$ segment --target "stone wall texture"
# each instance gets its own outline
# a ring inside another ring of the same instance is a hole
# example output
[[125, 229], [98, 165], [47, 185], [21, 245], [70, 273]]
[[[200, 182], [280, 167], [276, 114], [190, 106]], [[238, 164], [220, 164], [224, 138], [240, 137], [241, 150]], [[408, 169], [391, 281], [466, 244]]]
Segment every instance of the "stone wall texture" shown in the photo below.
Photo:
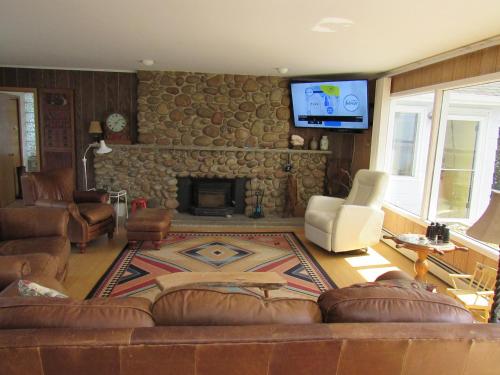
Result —
[[[246, 208], [245, 212], [248, 216], [253, 210], [255, 200], [252, 191], [264, 189], [263, 207], [265, 215], [276, 216], [282, 214], [285, 203], [288, 173], [283, 171], [283, 166], [288, 160], [288, 151], [283, 152], [236, 150], [176, 150], [163, 147], [139, 146], [115, 146], [112, 153], [103, 155], [96, 155], [95, 166], [98, 188], [127, 189], [130, 197], [144, 196], [157, 199], [161, 206], [174, 209], [178, 207], [177, 196], [177, 177], [233, 178], [238, 177], [249, 177], [246, 188]], [[289, 157], [294, 167], [291, 172], [297, 179], [299, 201], [305, 206], [313, 194], [322, 194], [326, 158], [326, 154], [297, 152], [292, 151]]]
[[138, 75], [138, 121], [139, 143], [168, 145], [238, 147], [287, 148], [290, 123], [290, 102], [288, 80], [280, 77], [210, 74], [178, 72], [162, 72], [140, 71]]
[[112, 154], [96, 155], [94, 162], [97, 188], [127, 189], [130, 199], [138, 197], [155, 198], [162, 207], [174, 209], [178, 207], [177, 194], [177, 177], [211, 177], [224, 178], [247, 177], [246, 198], [246, 214], [251, 214], [255, 202], [253, 193], [257, 188], [264, 190], [263, 208], [266, 215], [274, 216], [281, 215], [285, 204], [288, 173], [282, 170], [290, 157], [294, 167], [291, 173], [296, 177], [299, 202], [305, 206], [311, 195], [323, 193], [326, 159], [325, 153], [288, 150], [290, 122], [290, 102], [288, 80], [281, 77], [265, 77], [177, 72], [163, 72], [139, 71], [138, 76], [138, 145], [114, 145]]

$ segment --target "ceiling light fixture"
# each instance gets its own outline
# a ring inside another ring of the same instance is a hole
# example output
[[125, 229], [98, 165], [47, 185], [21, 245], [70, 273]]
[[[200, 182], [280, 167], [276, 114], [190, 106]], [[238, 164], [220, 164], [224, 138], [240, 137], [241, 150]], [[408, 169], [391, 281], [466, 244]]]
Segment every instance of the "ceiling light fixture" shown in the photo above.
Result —
[[286, 67], [279, 67], [275, 69], [281, 74], [286, 74], [288, 72], [288, 68]]
[[335, 17], [327, 17], [322, 19], [317, 23], [313, 26], [311, 30], [315, 32], [335, 32], [337, 31], [336, 27], [341, 26], [344, 28], [347, 28], [353, 25], [355, 23], [353, 21], [348, 19]]
[[140, 63], [144, 65], [145, 66], [150, 66], [154, 65], [155, 61], [151, 59], [143, 59], [139, 61], [141, 62]]

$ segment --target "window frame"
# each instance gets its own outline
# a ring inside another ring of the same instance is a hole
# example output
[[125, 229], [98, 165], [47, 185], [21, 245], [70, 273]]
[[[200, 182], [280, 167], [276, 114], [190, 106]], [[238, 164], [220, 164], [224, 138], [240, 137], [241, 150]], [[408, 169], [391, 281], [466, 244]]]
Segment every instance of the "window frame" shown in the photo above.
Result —
[[[443, 133], [442, 125], [446, 126], [446, 121], [441, 121], [441, 116], [446, 120], [447, 114], [442, 109], [448, 109], [448, 95], [445, 95], [445, 91], [470, 86], [485, 84], [500, 80], [500, 72], [489, 74], [412, 89], [394, 93], [390, 93], [391, 83], [390, 75], [378, 79], [375, 95], [375, 105], [372, 132], [372, 146], [370, 158], [370, 169], [387, 170], [387, 153], [393, 144], [387, 141], [390, 130], [389, 124], [391, 116], [390, 101], [395, 98], [434, 92], [434, 102], [429, 150], [424, 187], [424, 193], [421, 214], [416, 215], [385, 201], [383, 206], [413, 222], [425, 226], [431, 222], [428, 220], [431, 201], [431, 192], [436, 192], [435, 186], [439, 181], [440, 168], [436, 168], [436, 160], [442, 160], [442, 156], [438, 158], [439, 142], [444, 142], [445, 137], [438, 136]], [[452, 231], [450, 239], [458, 241], [485, 256], [497, 260], [500, 255], [499, 251], [478, 241], [471, 237]]]

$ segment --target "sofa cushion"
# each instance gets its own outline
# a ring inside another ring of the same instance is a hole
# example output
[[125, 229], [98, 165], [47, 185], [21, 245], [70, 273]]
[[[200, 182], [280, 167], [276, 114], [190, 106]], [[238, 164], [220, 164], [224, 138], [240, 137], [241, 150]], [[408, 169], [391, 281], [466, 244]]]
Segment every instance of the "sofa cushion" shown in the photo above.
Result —
[[97, 298], [83, 301], [63, 298], [37, 297], [11, 297], [7, 298], [0, 298], [0, 329], [63, 328], [124, 328], [153, 327], [154, 323], [150, 310], [151, 302], [143, 298]]
[[276, 298], [266, 299], [244, 293], [223, 291], [214, 289], [181, 289], [173, 291], [165, 291], [156, 298], [152, 308], [152, 312], [157, 325], [240, 325], [263, 324], [308, 324], [321, 322], [321, 313], [316, 303], [311, 300], [292, 298]]
[[93, 225], [105, 220], [113, 216], [114, 212], [113, 208], [110, 204], [96, 203], [79, 203], [78, 207], [80, 215], [91, 225]]
[[[25, 278], [25, 279], [36, 283], [47, 288], [49, 288], [68, 296], [68, 293], [61, 283], [57, 279], [43, 275], [31, 275]], [[4, 289], [0, 293], [0, 297], [20, 297], [21, 295], [19, 291], [18, 283], [20, 279], [15, 280]]]
[[336, 212], [326, 212], [320, 211], [308, 210], [305, 214], [305, 221], [310, 225], [326, 233], [331, 233], [334, 223], [336, 216]]
[[392, 284], [366, 283], [344, 288], [330, 290], [321, 294], [318, 300], [323, 316], [323, 320], [328, 323], [343, 322], [427, 322], [472, 323], [473, 319], [470, 313], [458, 303], [448, 296], [436, 293], [432, 293], [422, 289], [407, 288]]

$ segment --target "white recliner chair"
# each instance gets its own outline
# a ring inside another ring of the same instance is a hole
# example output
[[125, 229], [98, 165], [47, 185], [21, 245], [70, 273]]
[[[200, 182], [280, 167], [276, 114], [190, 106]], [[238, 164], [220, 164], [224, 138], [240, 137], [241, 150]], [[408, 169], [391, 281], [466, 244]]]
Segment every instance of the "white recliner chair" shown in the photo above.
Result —
[[388, 173], [379, 171], [359, 170], [355, 175], [351, 191], [346, 199], [323, 196], [311, 196], [305, 214], [305, 234], [306, 238], [324, 249], [333, 252], [341, 252], [364, 248], [377, 244], [380, 239], [384, 217], [384, 213], [381, 208], [382, 203], [389, 179]]

